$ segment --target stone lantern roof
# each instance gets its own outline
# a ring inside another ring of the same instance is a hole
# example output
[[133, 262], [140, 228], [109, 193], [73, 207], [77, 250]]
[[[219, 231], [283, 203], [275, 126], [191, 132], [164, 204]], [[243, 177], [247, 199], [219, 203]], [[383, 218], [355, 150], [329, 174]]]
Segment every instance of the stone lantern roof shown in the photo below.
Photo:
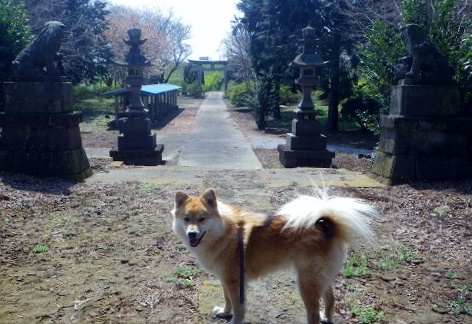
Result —
[[309, 25], [302, 30], [303, 39], [301, 40], [303, 43], [303, 49], [302, 53], [297, 56], [289, 66], [296, 67], [304, 66], [307, 67], [316, 67], [325, 65], [329, 62], [323, 60], [316, 50], [316, 32], [314, 28]]

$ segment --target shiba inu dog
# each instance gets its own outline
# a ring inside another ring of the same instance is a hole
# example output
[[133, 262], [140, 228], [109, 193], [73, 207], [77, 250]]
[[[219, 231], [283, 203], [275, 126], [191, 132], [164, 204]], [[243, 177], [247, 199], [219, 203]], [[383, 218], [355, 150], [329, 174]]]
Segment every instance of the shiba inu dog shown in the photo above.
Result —
[[[286, 204], [275, 214], [264, 214], [247, 212], [235, 206], [226, 204], [218, 200], [213, 189], [208, 189], [199, 196], [190, 196], [178, 190], [175, 195], [175, 205], [173, 211], [173, 229], [205, 269], [219, 278], [223, 287], [225, 304], [223, 308], [214, 308], [215, 315], [219, 317], [232, 317], [230, 324], [242, 323], [245, 315], [244, 290], [247, 281], [259, 278], [273, 271], [285, 268], [293, 268], [297, 274], [299, 290], [306, 308], [308, 323], [332, 322], [335, 301], [332, 289], [332, 283], [342, 267], [346, 245], [354, 242], [357, 237], [371, 242], [374, 237], [371, 226], [377, 213], [374, 207], [355, 198], [335, 197], [330, 196], [325, 192], [320, 192], [318, 197], [301, 196]], [[324, 303], [324, 312], [320, 315], [320, 298]]]

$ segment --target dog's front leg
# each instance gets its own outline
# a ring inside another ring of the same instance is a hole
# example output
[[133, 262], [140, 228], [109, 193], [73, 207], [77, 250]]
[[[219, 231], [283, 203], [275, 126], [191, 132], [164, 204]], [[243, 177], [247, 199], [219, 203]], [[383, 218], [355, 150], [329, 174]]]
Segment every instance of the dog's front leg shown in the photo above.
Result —
[[231, 303], [231, 301], [227, 290], [225, 286], [223, 285], [222, 284], [224, 294], [224, 298], [225, 302], [224, 308], [216, 306], [213, 309], [213, 313], [216, 317], [221, 318], [226, 318], [231, 317], [232, 308]]
[[222, 283], [228, 296], [232, 307], [233, 312], [233, 316], [229, 324], [242, 324], [243, 322], [246, 309], [245, 304], [241, 304], [241, 301], [239, 293], [239, 279], [233, 280]]

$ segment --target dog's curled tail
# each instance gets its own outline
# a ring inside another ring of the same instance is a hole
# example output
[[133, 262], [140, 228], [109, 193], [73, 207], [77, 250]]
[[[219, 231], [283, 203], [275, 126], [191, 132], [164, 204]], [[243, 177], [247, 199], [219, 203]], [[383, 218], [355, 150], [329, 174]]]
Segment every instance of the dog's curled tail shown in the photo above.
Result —
[[348, 244], [354, 244], [357, 238], [363, 239], [367, 243], [372, 243], [375, 237], [372, 230], [372, 226], [378, 213], [374, 207], [359, 199], [324, 195], [320, 195], [319, 197], [301, 196], [288, 203], [281, 207], [278, 214], [286, 217], [287, 221], [284, 230], [290, 229], [295, 230], [314, 227], [318, 221], [327, 220], [331, 221], [334, 225], [334, 237]]

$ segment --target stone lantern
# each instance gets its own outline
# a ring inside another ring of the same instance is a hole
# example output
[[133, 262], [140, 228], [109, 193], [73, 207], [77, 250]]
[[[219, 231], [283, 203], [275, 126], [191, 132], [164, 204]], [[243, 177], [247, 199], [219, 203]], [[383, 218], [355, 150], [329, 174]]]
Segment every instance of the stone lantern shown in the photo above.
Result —
[[279, 158], [282, 164], [288, 168], [299, 166], [328, 167], [331, 165], [331, 160], [334, 156], [334, 153], [326, 150], [326, 137], [321, 134], [321, 125], [315, 118], [316, 113], [314, 104], [312, 100], [312, 91], [316, 85], [315, 70], [327, 64], [319, 55], [316, 50], [316, 33], [314, 28], [308, 26], [302, 30], [303, 40], [303, 52], [292, 61], [289, 66], [300, 69], [300, 75], [295, 81], [302, 89], [302, 97], [298, 105], [298, 109], [294, 110], [294, 117], [292, 121], [292, 132], [286, 134], [286, 144], [282, 144], [278, 146]]
[[145, 66], [151, 66], [151, 64], [141, 52], [139, 46], [143, 45], [148, 39], [141, 39], [141, 30], [137, 28], [128, 29], [129, 40], [123, 40], [125, 44], [130, 46], [129, 52], [126, 56], [126, 65], [128, 69], [128, 74], [124, 82], [129, 85], [131, 90], [130, 99], [130, 103], [126, 112], [127, 118], [146, 118], [147, 114], [147, 111], [141, 99], [140, 91], [144, 81], [143, 71]]
[[125, 113], [125, 119], [119, 122], [120, 135], [118, 137], [118, 149], [110, 150], [110, 155], [114, 161], [124, 161], [125, 164], [134, 165], [154, 165], [163, 164], [162, 157], [162, 152], [165, 146], [156, 144], [156, 134], [151, 133], [151, 121], [148, 117], [148, 111], [143, 103], [141, 99], [141, 89], [144, 82], [143, 72], [145, 67], [151, 66], [151, 64], [141, 52], [139, 47], [145, 43], [147, 39], [141, 39], [141, 30], [137, 28], [132, 28], [128, 30], [129, 40], [123, 40], [125, 44], [130, 45], [130, 50], [125, 57], [126, 63], [115, 63], [128, 68], [128, 74], [124, 82], [129, 86], [130, 102]]

